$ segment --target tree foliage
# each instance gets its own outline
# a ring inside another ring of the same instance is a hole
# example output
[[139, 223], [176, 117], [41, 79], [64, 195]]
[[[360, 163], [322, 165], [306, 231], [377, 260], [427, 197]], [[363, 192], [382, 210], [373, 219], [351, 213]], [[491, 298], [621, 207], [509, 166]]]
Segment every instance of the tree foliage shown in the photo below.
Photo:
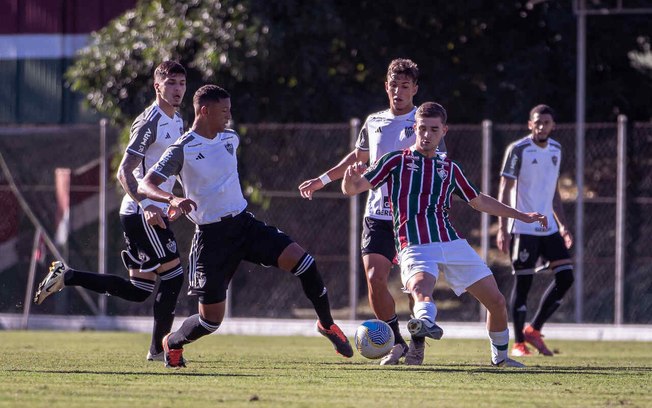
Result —
[[[417, 102], [436, 99], [448, 107], [452, 122], [478, 122], [486, 117], [498, 122], [523, 122], [532, 105], [545, 102], [556, 108], [559, 121], [573, 121], [575, 110], [576, 21], [568, 1], [554, 0], [545, 2], [468, 0], [463, 2], [440, 2], [373, 0], [323, 0], [319, 1], [285, 0], [185, 0], [142, 0], [135, 9], [118, 18], [93, 36], [93, 43], [82, 52], [67, 74], [73, 88], [86, 94], [91, 105], [118, 122], [129, 122], [153, 97], [151, 72], [162, 59], [177, 59], [189, 69], [189, 95], [205, 82], [217, 83], [231, 91], [234, 116], [239, 122], [324, 122], [343, 121], [387, 106], [382, 86], [388, 62], [395, 57], [410, 57], [420, 65], [422, 75]], [[628, 51], [641, 48], [641, 39], [649, 29], [649, 19], [641, 17], [589, 18], [588, 86], [587, 119], [594, 121], [612, 120], [618, 113], [627, 113], [632, 120], [649, 119], [650, 76], [632, 66]], [[192, 119], [188, 95], [184, 107], [184, 118]]]

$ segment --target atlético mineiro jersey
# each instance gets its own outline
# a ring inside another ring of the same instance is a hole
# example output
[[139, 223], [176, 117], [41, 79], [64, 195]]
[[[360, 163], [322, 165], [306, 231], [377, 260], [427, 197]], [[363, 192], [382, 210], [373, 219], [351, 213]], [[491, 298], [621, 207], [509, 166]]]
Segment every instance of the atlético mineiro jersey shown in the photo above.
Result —
[[196, 224], [203, 225], [218, 222], [221, 217], [238, 214], [247, 207], [247, 202], [242, 193], [237, 166], [237, 150], [240, 140], [238, 134], [230, 128], [217, 134], [213, 139], [206, 138], [192, 131], [188, 132], [175, 144], [169, 147], [153, 168], [154, 172], [166, 178], [177, 175], [179, 181], [183, 188], [184, 196], [194, 201], [197, 205], [197, 209], [190, 212], [187, 217]]
[[518, 220], [509, 219], [510, 232], [517, 234], [540, 235], [549, 235], [558, 231], [558, 225], [554, 220], [553, 199], [556, 191], [560, 171], [561, 155], [561, 145], [550, 137], [546, 146], [542, 147], [535, 144], [529, 135], [510, 144], [506, 151], [501, 176], [516, 180], [516, 187], [511, 191], [510, 204], [517, 209], [523, 212], [538, 212], [547, 216], [549, 221], [547, 229], [537, 223], [528, 224]]
[[481, 192], [467, 179], [458, 163], [449, 159], [442, 154], [438, 154], [432, 158], [427, 158], [413, 148], [404, 150], [392, 152], [383, 156], [366, 171], [364, 176], [375, 189], [386, 182], [390, 199], [395, 235], [396, 246], [398, 251], [408, 246], [436, 242], [447, 242], [461, 238], [452, 225], [449, 219], [449, 211], [453, 193], [468, 202], [477, 197]]
[[[130, 139], [126, 151], [131, 154], [142, 158], [141, 164], [134, 170], [134, 176], [140, 182], [147, 172], [159, 159], [165, 150], [176, 141], [183, 133], [183, 120], [179, 114], [175, 113], [173, 117], [169, 117], [155, 102], [139, 115], [133, 123], [130, 132]], [[125, 215], [138, 213], [138, 205], [128, 193], [124, 195], [119, 213]], [[174, 186], [175, 178], [171, 177], [159, 187], [170, 193]], [[153, 202], [157, 206], [165, 210], [168, 204]]]

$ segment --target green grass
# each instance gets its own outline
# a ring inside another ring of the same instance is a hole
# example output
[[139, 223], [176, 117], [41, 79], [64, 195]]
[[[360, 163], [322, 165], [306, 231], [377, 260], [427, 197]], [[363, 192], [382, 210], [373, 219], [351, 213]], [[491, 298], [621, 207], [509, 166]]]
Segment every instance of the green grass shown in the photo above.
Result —
[[0, 407], [96, 407], [100, 406], [123, 407], [313, 407], [317, 406], [354, 407], [568, 407], [652, 406], [652, 347], [651, 343], [549, 341], [549, 346], [562, 351], [553, 357], [534, 356], [523, 360], [529, 367], [522, 369], [490, 368], [488, 342], [480, 340], [454, 340], [430, 341], [423, 367], [381, 367], [357, 354], [351, 359], [345, 359], [335, 354], [327, 340], [319, 337], [255, 337], [212, 335], [186, 347], [184, 355], [189, 362], [187, 369], [173, 370], [164, 368], [162, 363], [144, 361], [150, 336], [141, 333], [79, 332], [0, 331]]

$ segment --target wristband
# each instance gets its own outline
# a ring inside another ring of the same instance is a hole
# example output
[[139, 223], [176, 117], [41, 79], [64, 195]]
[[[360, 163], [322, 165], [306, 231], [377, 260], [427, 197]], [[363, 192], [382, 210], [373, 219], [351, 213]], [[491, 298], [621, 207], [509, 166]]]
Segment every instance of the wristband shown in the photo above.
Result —
[[148, 198], [141, 200], [138, 204], [144, 211], [145, 209], [145, 208], [151, 205], [155, 205], [155, 202], [152, 200]]
[[328, 175], [327, 171], [326, 173], [322, 174], [319, 178], [319, 179], [322, 183], [324, 186], [331, 182], [332, 181]]

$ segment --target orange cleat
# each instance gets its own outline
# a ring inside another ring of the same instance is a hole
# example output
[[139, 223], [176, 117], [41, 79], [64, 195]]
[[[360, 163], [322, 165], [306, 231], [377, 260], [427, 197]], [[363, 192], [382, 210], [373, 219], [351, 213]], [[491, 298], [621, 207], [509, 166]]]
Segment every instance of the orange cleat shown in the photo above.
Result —
[[536, 330], [529, 324], [523, 331], [524, 337], [526, 342], [529, 343], [539, 351], [539, 353], [545, 356], [553, 356], [553, 352], [548, 349], [543, 340], [544, 335], [541, 335], [540, 331]]
[[318, 332], [327, 338], [331, 341], [335, 348], [336, 352], [345, 357], [349, 358], [353, 356], [353, 350], [351, 346], [347, 337], [343, 333], [339, 327], [335, 324], [331, 325], [329, 329], [324, 328], [319, 320], [317, 323], [317, 328]]
[[528, 348], [525, 342], [517, 342], [516, 344], [515, 342], [511, 351], [511, 355], [517, 357], [530, 356], [533, 354], [532, 353]]

